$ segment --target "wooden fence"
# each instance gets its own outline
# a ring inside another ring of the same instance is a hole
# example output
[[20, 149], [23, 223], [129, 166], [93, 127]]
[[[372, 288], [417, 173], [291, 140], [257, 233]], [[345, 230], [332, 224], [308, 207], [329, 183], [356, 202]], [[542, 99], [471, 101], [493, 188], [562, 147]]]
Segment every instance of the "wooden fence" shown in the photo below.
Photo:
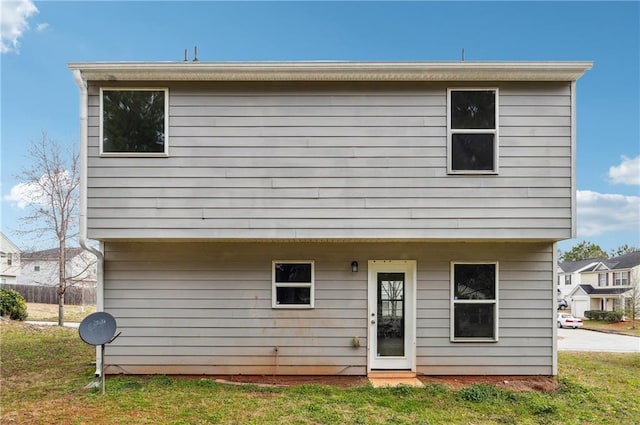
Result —
[[[31, 303], [58, 304], [57, 293], [57, 286], [6, 284], [4, 283], [0, 285], [1, 288], [12, 289], [20, 293], [25, 298], [26, 302]], [[70, 305], [85, 305], [96, 304], [96, 287], [73, 286], [66, 289], [65, 296], [65, 304]]]

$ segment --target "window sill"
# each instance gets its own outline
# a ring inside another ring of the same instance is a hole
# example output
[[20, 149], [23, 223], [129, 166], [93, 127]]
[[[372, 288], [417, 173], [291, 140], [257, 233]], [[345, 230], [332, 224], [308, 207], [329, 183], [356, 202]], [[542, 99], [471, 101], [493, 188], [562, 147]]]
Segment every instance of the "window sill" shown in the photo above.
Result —
[[277, 310], [286, 309], [307, 310], [315, 309], [313, 308], [315, 307], [308, 305], [276, 305], [271, 307], [273, 308], [271, 309], [279, 309]]
[[169, 157], [169, 154], [164, 152], [156, 153], [147, 153], [125, 152], [120, 153], [118, 152], [108, 152], [106, 153], [100, 153], [99, 157], [154, 157], [165, 158]]
[[500, 341], [496, 338], [473, 338], [455, 339], [451, 338], [449, 342], [456, 343], [496, 343]]
[[450, 170], [446, 173], [449, 175], [497, 175], [500, 173], [497, 171], [490, 171], [492, 170], [486, 171], [475, 171], [471, 170], [457, 171]]

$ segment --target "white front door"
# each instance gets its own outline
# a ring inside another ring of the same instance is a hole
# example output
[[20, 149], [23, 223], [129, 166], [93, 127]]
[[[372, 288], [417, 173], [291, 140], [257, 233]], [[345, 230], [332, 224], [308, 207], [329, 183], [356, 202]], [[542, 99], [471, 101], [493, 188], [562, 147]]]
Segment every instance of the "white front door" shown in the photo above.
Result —
[[369, 364], [369, 370], [391, 369], [398, 370], [410, 370], [415, 371], [416, 295], [416, 262], [412, 260], [370, 260], [368, 264], [368, 290], [369, 310], [368, 314], [369, 332], [368, 336]]

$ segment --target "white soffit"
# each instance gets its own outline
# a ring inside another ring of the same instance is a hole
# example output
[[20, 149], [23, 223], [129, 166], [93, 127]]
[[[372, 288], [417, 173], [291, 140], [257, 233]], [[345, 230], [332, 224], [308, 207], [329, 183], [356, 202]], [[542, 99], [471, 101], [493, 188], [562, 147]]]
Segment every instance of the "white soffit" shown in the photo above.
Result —
[[108, 63], [93, 62], [89, 63], [69, 63], [69, 69], [80, 70], [84, 79], [88, 81], [575, 81], [592, 67], [592, 62], [210, 62], [114, 62]]

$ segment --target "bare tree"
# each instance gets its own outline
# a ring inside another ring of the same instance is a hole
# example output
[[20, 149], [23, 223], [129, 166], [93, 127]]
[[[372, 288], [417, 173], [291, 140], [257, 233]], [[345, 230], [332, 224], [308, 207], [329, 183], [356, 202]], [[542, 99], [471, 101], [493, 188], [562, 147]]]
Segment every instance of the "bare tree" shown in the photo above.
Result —
[[44, 132], [40, 141], [30, 143], [28, 150], [28, 157], [31, 161], [30, 166], [22, 170], [17, 177], [22, 181], [19, 185], [21, 196], [28, 209], [26, 214], [20, 218], [25, 227], [17, 233], [29, 234], [35, 238], [41, 239], [47, 236], [53, 236], [57, 242], [58, 248], [58, 258], [57, 289], [59, 311], [58, 316], [58, 325], [62, 326], [64, 322], [64, 296], [67, 288], [77, 282], [77, 276], [73, 277], [67, 276], [66, 267], [67, 263], [66, 254], [67, 242], [76, 235], [77, 229], [79, 194], [79, 155], [75, 150], [63, 149], [58, 142], [50, 139]]

